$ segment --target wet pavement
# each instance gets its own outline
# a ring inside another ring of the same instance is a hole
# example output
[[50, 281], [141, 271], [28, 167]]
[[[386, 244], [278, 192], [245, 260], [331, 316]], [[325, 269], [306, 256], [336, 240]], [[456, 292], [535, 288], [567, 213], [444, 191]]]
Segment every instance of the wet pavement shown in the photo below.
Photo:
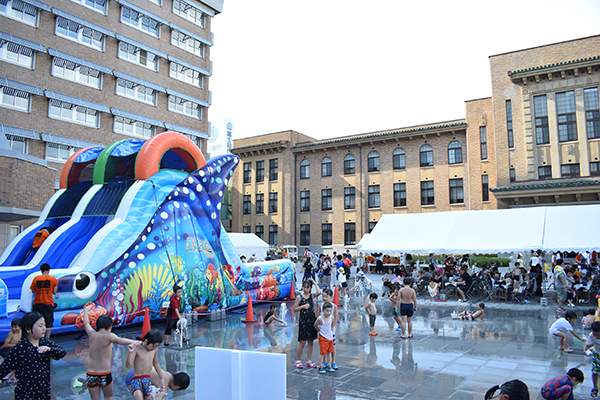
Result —
[[[588, 399], [592, 384], [590, 359], [582, 353], [582, 343], [570, 343], [577, 350], [569, 355], [557, 351], [558, 341], [548, 333], [548, 328], [557, 316], [555, 306], [486, 303], [486, 320], [475, 322], [452, 320], [452, 311], [475, 310], [477, 306], [458, 302], [434, 303], [420, 300], [419, 309], [415, 315], [412, 339], [401, 339], [392, 316], [391, 305], [387, 298], [377, 301], [376, 337], [368, 336], [368, 318], [359, 312], [362, 298], [351, 298], [347, 309], [341, 307], [336, 341], [338, 371], [322, 375], [315, 369], [294, 369], [297, 345], [297, 320], [291, 303], [283, 303], [287, 326], [264, 327], [262, 323], [244, 325], [241, 320], [245, 315], [243, 310], [228, 314], [226, 319], [213, 322], [203, 319], [191, 326], [192, 342], [183, 348], [160, 346], [159, 360], [168, 372], [185, 371], [191, 376], [191, 388], [171, 396], [177, 399], [195, 399], [193, 346], [199, 346], [283, 353], [287, 354], [287, 399], [309, 400], [384, 399], [480, 399], [491, 386], [513, 379], [521, 379], [529, 385], [532, 399], [538, 399], [540, 387], [550, 378], [564, 374], [569, 368], [580, 367], [586, 376], [586, 381], [575, 389], [575, 399]], [[76, 341], [73, 334], [53, 338], [67, 350], [67, 357], [52, 364], [52, 392], [55, 399], [89, 399], [86, 388], [73, 383], [85, 378], [88, 349], [87, 339]], [[127, 371], [125, 367], [126, 347], [115, 346], [112, 372], [115, 383], [115, 399], [132, 399], [123, 382]], [[141, 326], [115, 330], [120, 336], [133, 337], [141, 332]], [[0, 399], [12, 398], [13, 387], [4, 382], [0, 388]], [[255, 304], [254, 309], [258, 322], [268, 310], [268, 304]], [[318, 361], [318, 342], [315, 342], [312, 360]], [[165, 323], [157, 322], [152, 327], [163, 329]], [[371, 276], [378, 289], [379, 277]], [[578, 322], [575, 329], [581, 334], [581, 326]], [[576, 309], [580, 318], [583, 307]], [[264, 399], [270, 399], [266, 388]], [[265, 389], [269, 378], [265, 375]], [[306, 348], [302, 358], [306, 359]]]

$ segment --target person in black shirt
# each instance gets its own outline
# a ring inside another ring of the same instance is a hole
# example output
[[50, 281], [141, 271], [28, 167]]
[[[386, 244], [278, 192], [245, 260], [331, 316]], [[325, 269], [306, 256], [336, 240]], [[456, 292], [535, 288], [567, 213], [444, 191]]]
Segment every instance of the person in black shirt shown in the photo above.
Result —
[[456, 281], [457, 287], [457, 291], [460, 295], [462, 297], [462, 301], [465, 302], [467, 301], [465, 294], [470, 288], [472, 283], [472, 279], [470, 275], [468, 274], [466, 265], [460, 268], [460, 275], [461, 277], [459, 281]]

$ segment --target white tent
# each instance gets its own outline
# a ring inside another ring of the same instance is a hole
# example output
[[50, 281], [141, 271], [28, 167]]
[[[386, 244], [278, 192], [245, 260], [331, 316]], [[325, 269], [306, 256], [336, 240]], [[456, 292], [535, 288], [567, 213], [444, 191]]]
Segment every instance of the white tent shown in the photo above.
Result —
[[233, 245], [240, 256], [244, 255], [248, 260], [254, 253], [258, 260], [265, 260], [269, 246], [269, 245], [253, 233], [227, 233]]
[[571, 206], [537, 207], [500, 210], [463, 211], [404, 214], [389, 214], [383, 215], [370, 235], [365, 235], [357, 245], [359, 251], [366, 253], [375, 252], [394, 254], [403, 252], [422, 253], [486, 253], [513, 252], [540, 249], [551, 251], [582, 251], [600, 248], [600, 236], [596, 233], [600, 226], [600, 205], [577, 205]]

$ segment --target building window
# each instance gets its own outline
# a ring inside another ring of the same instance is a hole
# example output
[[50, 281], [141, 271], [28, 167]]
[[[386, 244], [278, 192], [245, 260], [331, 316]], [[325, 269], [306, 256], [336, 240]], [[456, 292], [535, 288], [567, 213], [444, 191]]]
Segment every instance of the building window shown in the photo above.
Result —
[[580, 177], [580, 165], [578, 164], [564, 164], [566, 165], [561, 165], [561, 176], [564, 178], [573, 178]]
[[51, 74], [56, 77], [78, 83], [98, 89], [101, 89], [101, 75], [100, 71], [81, 65], [76, 64], [58, 57], [54, 57], [52, 63]]
[[198, 88], [203, 88], [203, 74], [197, 71], [175, 62], [170, 62], [169, 75], [172, 78], [183, 82], [191, 85]]
[[479, 128], [480, 132], [480, 150], [481, 160], [487, 160], [488, 156], [487, 153], [487, 131], [486, 126], [483, 126]]
[[250, 183], [251, 181], [251, 163], [249, 162], [247, 162], [243, 164], [243, 183]]
[[322, 189], [322, 210], [324, 211], [331, 210], [332, 208], [332, 189]]
[[556, 93], [556, 100], [557, 114], [559, 138], [560, 142], [577, 140], [577, 132], [575, 108], [575, 96], [574, 91]]
[[548, 119], [547, 104], [546, 95], [539, 96], [535, 96], [534, 99], [535, 126], [536, 130], [536, 143], [539, 145], [543, 144], [547, 144], [550, 142], [549, 135]]
[[8, 142], [10, 148], [15, 151], [23, 154], [27, 154], [27, 148], [28, 140], [25, 138], [17, 136], [9, 135], [5, 135], [5, 136]]
[[202, 119], [202, 114], [201, 105], [191, 101], [189, 101], [173, 95], [170, 95], [168, 99], [168, 110], [191, 117], [199, 119]]
[[300, 167], [300, 179], [306, 179], [310, 178], [310, 162], [307, 160], [305, 159], [301, 162]]
[[310, 211], [310, 191], [301, 191], [300, 194], [300, 211], [303, 212]]
[[264, 212], [264, 194], [256, 194], [256, 214], [263, 214]]
[[243, 195], [243, 213], [244, 215], [248, 215], [251, 214], [251, 195]]
[[509, 171], [510, 182], [516, 182], [516, 172], [514, 168], [510, 168]]
[[434, 182], [432, 181], [422, 181], [421, 184], [421, 205], [433, 205], [434, 203]]
[[344, 209], [354, 209], [355, 207], [355, 187], [348, 187], [344, 188]]
[[421, 147], [420, 152], [420, 166], [422, 167], [433, 166], [433, 149], [430, 145], [426, 144]]
[[300, 245], [303, 246], [309, 246], [310, 244], [310, 225], [308, 224], [301, 224], [300, 227]]
[[380, 164], [379, 155], [377, 151], [371, 151], [368, 156], [368, 172], [376, 172], [380, 170]]
[[89, 108], [72, 104], [54, 99], [50, 99], [49, 104], [49, 118], [57, 119], [89, 126], [96, 128], [99, 122], [100, 112]]
[[56, 161], [65, 162], [75, 153], [82, 148], [53, 143], [47, 143], [46, 148], [46, 160], [51, 161]]
[[278, 180], [278, 159], [272, 159], [270, 160], [269, 161], [269, 168], [270, 166], [269, 179], [270, 181], [274, 181]]
[[106, 4], [107, 0], [71, 0], [73, 1], [84, 6], [102, 14], [106, 14]]
[[332, 176], [332, 161], [330, 157], [324, 157], [322, 161], [322, 177], [325, 177]]
[[265, 171], [264, 166], [264, 160], [262, 161], [256, 161], [256, 182], [263, 182], [264, 180]]
[[[11, 42], [4, 41], [0, 41], [0, 58], [4, 61], [22, 66], [29, 68], [33, 68], [33, 49]], [[1, 1], [0, 4], [1, 7]]]
[[591, 162], [590, 165], [590, 174], [594, 176], [596, 176], [600, 175], [600, 162]]
[[130, 135], [134, 135], [146, 138], [151, 138], [155, 133], [155, 128], [153, 125], [146, 123], [132, 120], [127, 118], [119, 117], [114, 117], [114, 132], [124, 134]]
[[587, 137], [591, 139], [600, 137], [600, 112], [599, 97], [598, 88], [592, 88], [590, 89], [585, 89], [584, 93], [586, 116], [586, 123]]
[[278, 244], [278, 226], [276, 225], [269, 225], [269, 243], [270, 245], [274, 245]]
[[264, 226], [262, 225], [256, 225], [255, 228], [255, 232], [256, 236], [260, 238], [262, 240], [264, 240]]
[[356, 238], [355, 223], [345, 223], [344, 226], [344, 240], [345, 238], [344, 244], [347, 245], [355, 245], [356, 241]]
[[242, 229], [242, 233], [251, 233], [251, 227], [249, 226], [243, 226]]
[[200, 41], [185, 34], [177, 30], [173, 29], [171, 33], [171, 44], [184, 50], [185, 51], [200, 57], [203, 58], [204, 56], [204, 49], [205, 45]]
[[486, 202], [489, 201], [489, 180], [488, 175], [482, 175], [482, 201]]
[[455, 164], [462, 163], [462, 146], [460, 142], [456, 141], [453, 141], [449, 144], [448, 149], [448, 160], [449, 164]]
[[120, 42], [118, 50], [118, 57], [133, 63], [137, 64], [154, 71], [158, 71], [158, 57], [156, 54], [140, 49], [133, 45], [124, 42]]
[[538, 178], [539, 180], [543, 180], [552, 179], [552, 173], [551, 166], [542, 166], [538, 167]]
[[512, 104], [511, 100], [506, 100], [506, 121], [507, 125], [508, 147], [510, 148], [514, 148], [513, 124], [512, 109]]
[[399, 147], [393, 151], [393, 169], [404, 169], [406, 168], [405, 157], [405, 151], [403, 148]]
[[457, 179], [450, 179], [449, 184], [450, 204], [464, 203], [463, 178], [459, 178]]
[[156, 101], [157, 91], [153, 89], [122, 78], [118, 78], [116, 86], [116, 93], [117, 95], [131, 99], [148, 104], [155, 105]]
[[344, 173], [345, 175], [354, 174], [355, 172], [355, 157], [351, 154], [347, 154], [344, 159]]
[[1, 99], [1, 103], [0, 104], [4, 107], [26, 112], [29, 112], [30, 102], [31, 95], [26, 92], [7, 87], [1, 87], [0, 95]]
[[332, 224], [328, 223], [324, 223], [323, 225], [322, 223], [322, 245], [324, 246], [328, 246], [332, 245]]
[[369, 233], [371, 233], [377, 224], [378, 221], [370, 221], [369, 224]]
[[32, 26], [36, 26], [38, 13], [39, 9], [30, 4], [24, 2], [20, 0], [4, 0], [0, 2], [0, 14], [4, 15], [10, 18], [24, 23]]
[[269, 193], [269, 213], [277, 213], [278, 211], [278, 193]]
[[103, 51], [104, 45], [104, 34], [88, 27], [67, 19], [57, 15], [56, 21], [55, 34], [99, 51]]
[[121, 22], [131, 26], [137, 29], [156, 37], [159, 37], [160, 27], [160, 22], [138, 12], [125, 6], [121, 6]]
[[394, 193], [394, 207], [403, 207], [407, 205], [406, 198], [406, 183], [395, 183], [393, 187]]
[[199, 9], [190, 5], [189, 3], [181, 0], [174, 0], [173, 5], [173, 13], [203, 28], [205, 27], [205, 21], [206, 17], [204, 13]]
[[380, 206], [380, 186], [378, 185], [372, 185], [368, 186], [368, 207], [371, 208], [379, 208]]

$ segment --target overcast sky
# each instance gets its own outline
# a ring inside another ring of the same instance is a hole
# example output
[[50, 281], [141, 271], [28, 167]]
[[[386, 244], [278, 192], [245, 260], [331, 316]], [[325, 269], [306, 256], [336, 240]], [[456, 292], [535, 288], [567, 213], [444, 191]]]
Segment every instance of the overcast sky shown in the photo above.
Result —
[[600, 0], [590, 0], [416, 1], [393, 0], [225, 0], [223, 12], [211, 20], [216, 42], [210, 51], [215, 70], [210, 80], [213, 103], [208, 114], [211, 121], [224, 117], [234, 120], [234, 139], [291, 129], [319, 139], [465, 118], [464, 101], [491, 96], [488, 56], [536, 46], [600, 34]]

